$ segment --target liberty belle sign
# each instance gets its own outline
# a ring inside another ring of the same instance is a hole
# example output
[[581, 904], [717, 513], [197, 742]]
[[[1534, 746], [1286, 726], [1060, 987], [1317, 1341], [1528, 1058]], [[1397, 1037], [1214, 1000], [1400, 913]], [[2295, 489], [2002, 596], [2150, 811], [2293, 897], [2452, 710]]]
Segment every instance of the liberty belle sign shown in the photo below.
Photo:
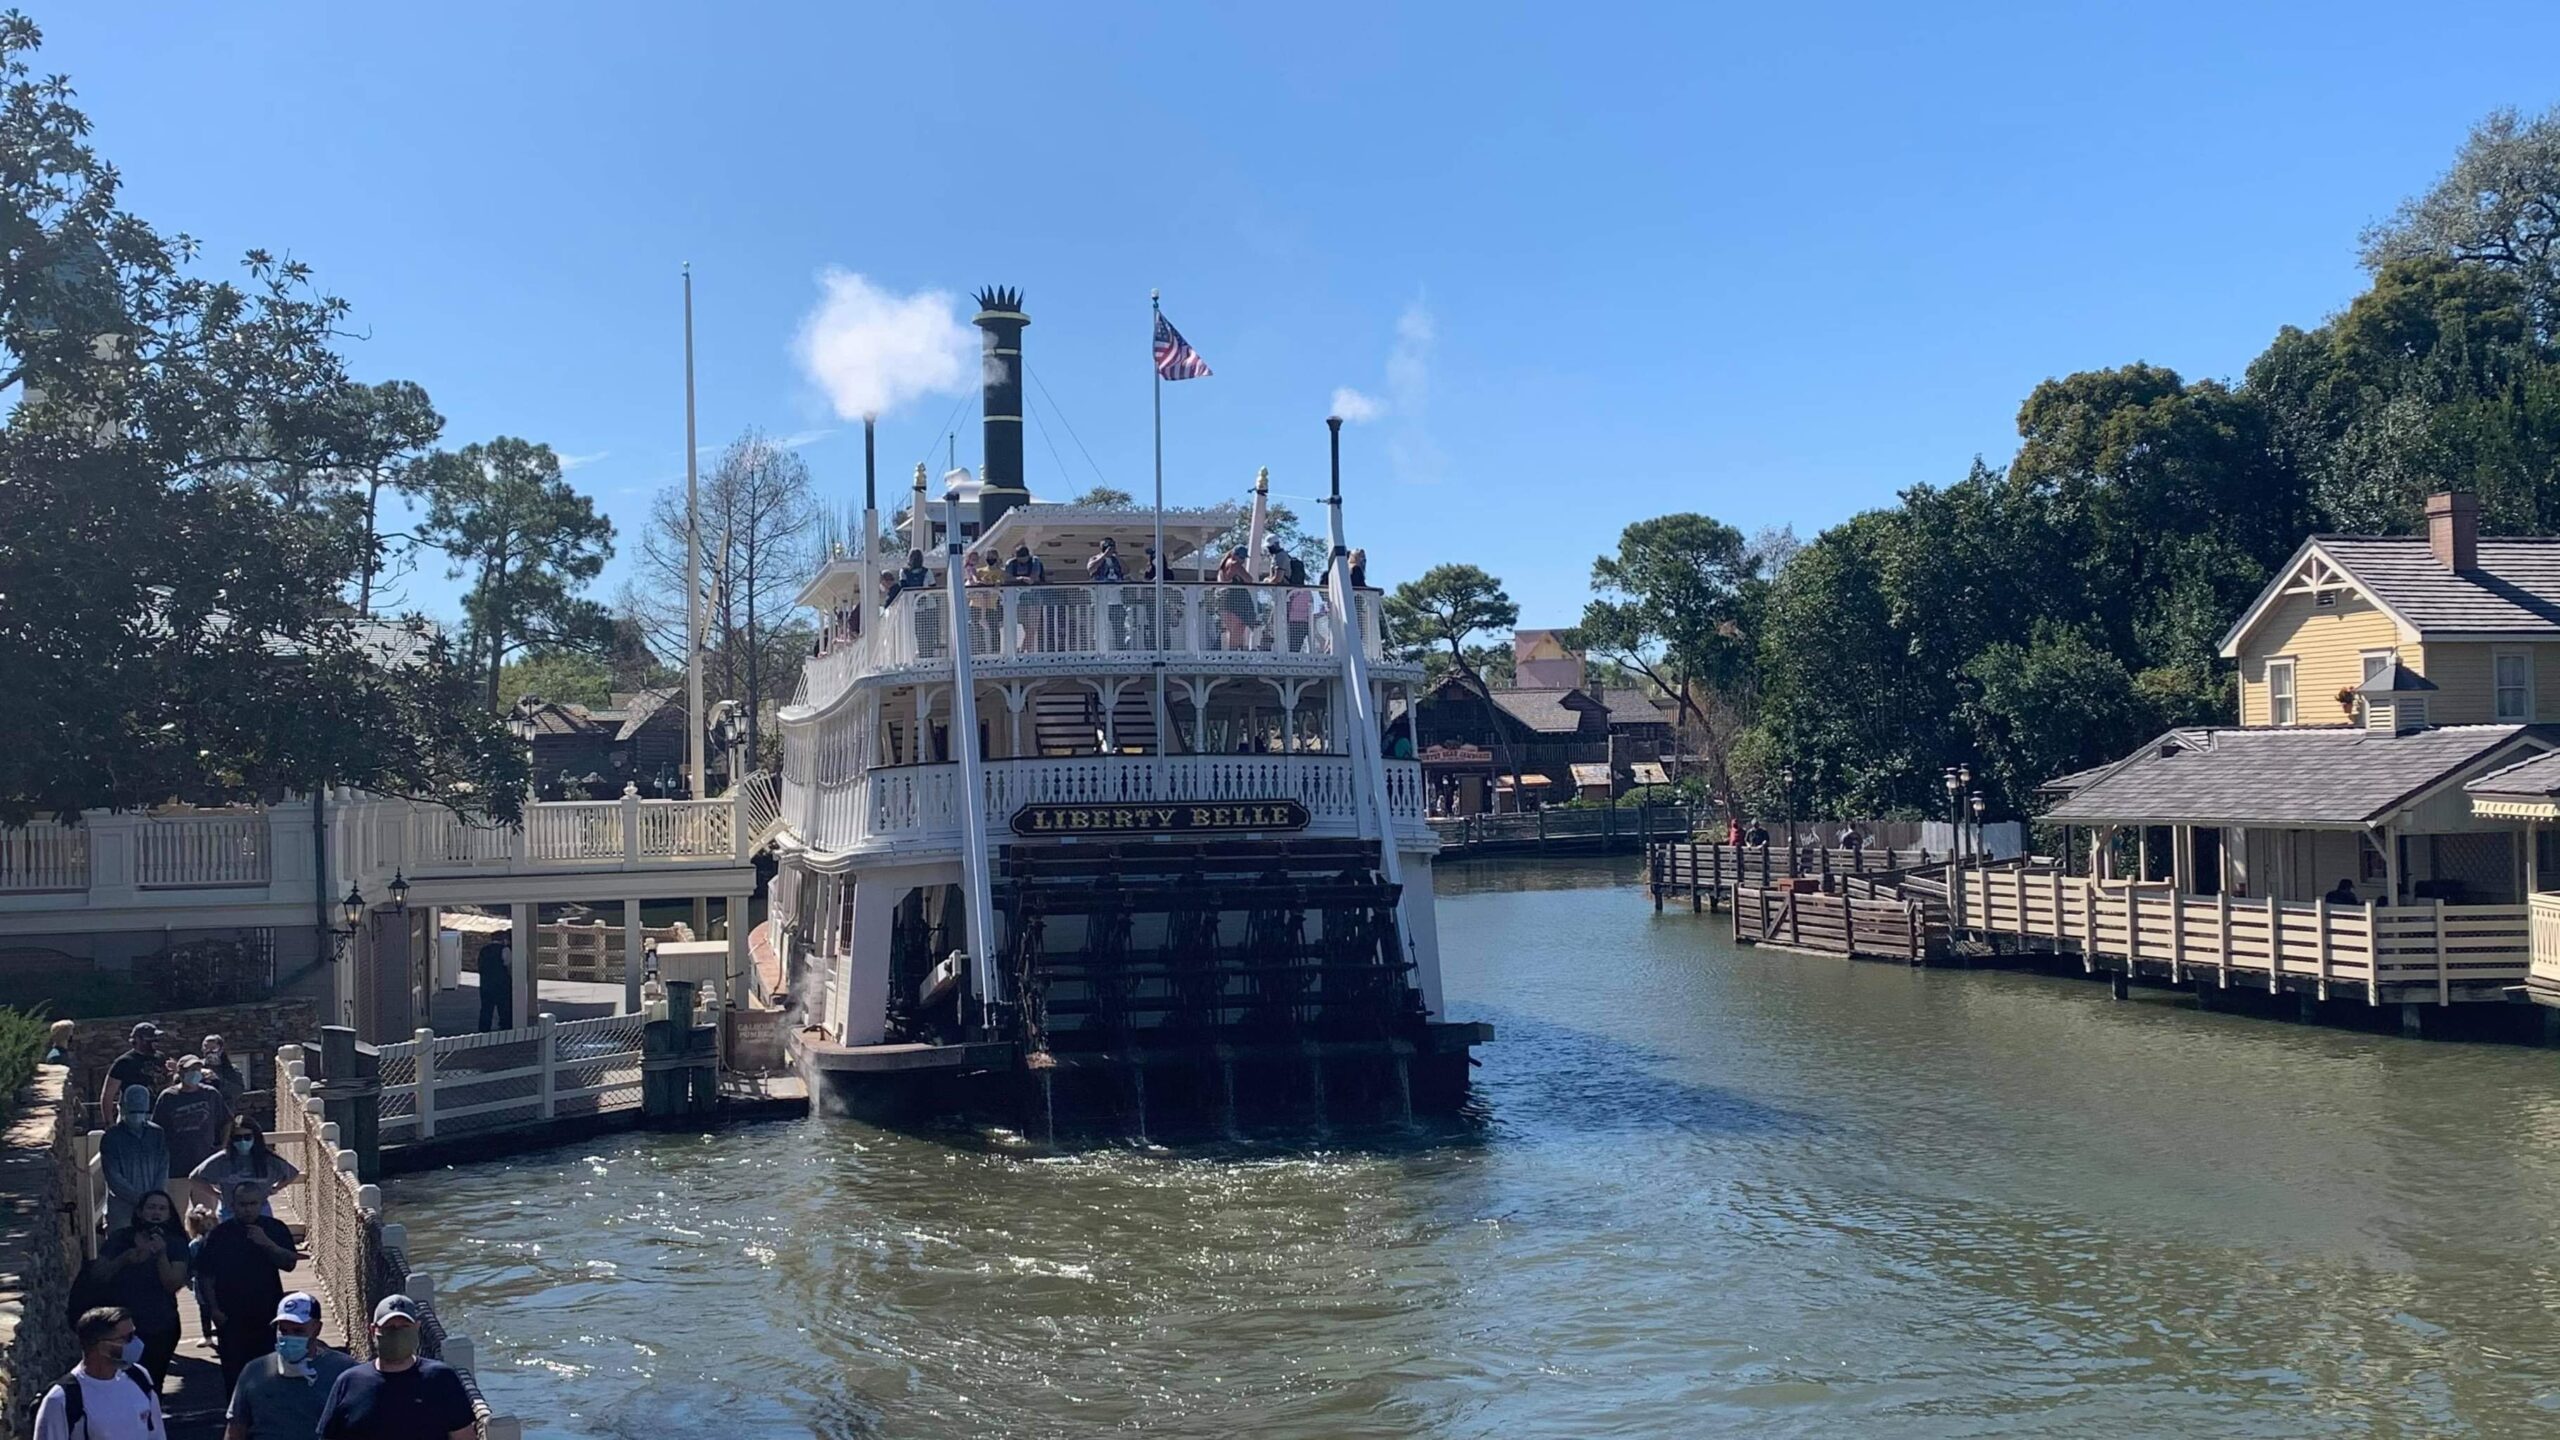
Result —
[[1009, 825], [1014, 835], [1043, 839], [1149, 837], [1154, 836], [1303, 831], [1312, 819], [1305, 806], [1290, 799], [1265, 799], [1228, 802], [1153, 802], [1138, 804], [1026, 804], [1014, 812]]

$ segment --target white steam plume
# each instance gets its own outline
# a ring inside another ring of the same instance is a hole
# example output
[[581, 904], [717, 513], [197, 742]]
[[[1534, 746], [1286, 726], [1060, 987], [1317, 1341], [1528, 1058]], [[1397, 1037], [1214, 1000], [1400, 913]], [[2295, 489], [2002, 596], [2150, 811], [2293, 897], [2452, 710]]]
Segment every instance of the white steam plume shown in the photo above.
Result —
[[1349, 423], [1358, 424], [1375, 420], [1384, 413], [1386, 408], [1383, 402], [1351, 387], [1339, 387], [1333, 392], [1330, 413]]
[[901, 296], [875, 286], [861, 275], [830, 266], [818, 276], [823, 297], [803, 322], [793, 348], [806, 374], [826, 392], [837, 416], [846, 420], [889, 414], [918, 396], [963, 392], [979, 377], [973, 354], [979, 347], [972, 329], [957, 316], [954, 296], [937, 290]]

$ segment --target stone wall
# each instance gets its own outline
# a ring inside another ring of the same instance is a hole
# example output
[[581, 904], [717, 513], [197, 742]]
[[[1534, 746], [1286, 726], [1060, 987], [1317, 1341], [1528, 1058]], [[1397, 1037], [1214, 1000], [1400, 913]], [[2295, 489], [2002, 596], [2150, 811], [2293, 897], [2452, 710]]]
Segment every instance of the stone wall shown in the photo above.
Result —
[[[206, 1035], [219, 1034], [254, 1092], [272, 1089], [275, 1052], [284, 1044], [318, 1041], [319, 1007], [309, 998], [295, 998], [237, 1005], [93, 1019], [75, 1022], [71, 1095], [84, 1103], [96, 1101], [107, 1067], [127, 1048], [131, 1026], [146, 1019], [162, 1028], [161, 1052], [170, 1062], [194, 1051]], [[272, 1111], [253, 1104], [263, 1124]], [[94, 1114], [80, 1117], [93, 1128], [101, 1128]]]
[[20, 1097], [5, 1135], [0, 1137], [0, 1433], [31, 1434], [34, 1410], [47, 1387], [78, 1361], [77, 1346], [62, 1320], [81, 1252], [72, 1207], [76, 1197], [75, 1106], [64, 1103], [68, 1071], [45, 1065]]

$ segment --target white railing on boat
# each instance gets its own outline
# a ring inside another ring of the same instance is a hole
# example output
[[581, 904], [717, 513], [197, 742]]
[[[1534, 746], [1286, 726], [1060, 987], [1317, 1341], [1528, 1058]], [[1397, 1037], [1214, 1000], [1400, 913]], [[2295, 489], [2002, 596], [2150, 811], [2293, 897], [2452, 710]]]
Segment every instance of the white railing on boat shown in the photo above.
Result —
[[[984, 763], [984, 812], [991, 833], [1006, 836], [1013, 814], [1024, 805], [1295, 800], [1308, 810], [1310, 836], [1356, 836], [1366, 827], [1357, 800], [1352, 756], [1318, 755], [1100, 756], [991, 760]], [[785, 816], [808, 843], [821, 850], [932, 849], [959, 844], [962, 792], [956, 763], [876, 768], [831, 786], [786, 781]], [[1389, 805], [1399, 834], [1417, 840], [1428, 837], [1420, 765], [1407, 759], [1386, 761]]]
[[[1130, 583], [971, 587], [967, 592], [971, 654], [981, 664], [1047, 660], [1065, 656], [1105, 657], [1156, 654], [1153, 585]], [[1330, 595], [1320, 586], [1168, 583], [1165, 587], [1164, 653], [1193, 656], [1330, 656], [1333, 649]], [[950, 655], [949, 596], [937, 587], [902, 594], [878, 617], [866, 612], [863, 635], [834, 641], [824, 652], [805, 661], [796, 703], [815, 706], [831, 700], [863, 673], [947, 662]], [[1378, 596], [1371, 590], [1356, 593], [1358, 628], [1369, 659], [1385, 661]]]

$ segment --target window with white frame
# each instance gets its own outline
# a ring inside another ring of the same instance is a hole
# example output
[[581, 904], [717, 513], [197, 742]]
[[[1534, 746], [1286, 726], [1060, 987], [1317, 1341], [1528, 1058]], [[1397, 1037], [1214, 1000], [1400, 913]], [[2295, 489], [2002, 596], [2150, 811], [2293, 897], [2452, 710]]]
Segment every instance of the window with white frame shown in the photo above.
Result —
[[2495, 718], [2502, 722], [2531, 722], [2533, 711], [2531, 655], [2523, 651], [2501, 651], [2493, 655], [2495, 694]]
[[2290, 657], [2270, 659], [2266, 667], [2270, 724], [2288, 726], [2298, 723], [2295, 690], [2295, 660]]

